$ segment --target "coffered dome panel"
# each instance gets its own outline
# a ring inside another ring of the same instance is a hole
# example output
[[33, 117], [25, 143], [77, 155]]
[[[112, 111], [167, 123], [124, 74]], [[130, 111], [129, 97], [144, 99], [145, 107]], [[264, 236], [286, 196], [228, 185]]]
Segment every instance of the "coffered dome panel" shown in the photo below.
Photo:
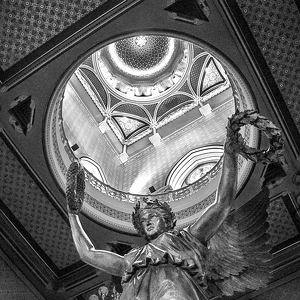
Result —
[[181, 87], [179, 90], [179, 91], [184, 93], [186, 94], [190, 94], [192, 97], [192, 93], [188, 79]]
[[117, 97], [111, 94], [110, 95], [110, 101], [109, 108], [112, 109], [121, 103], [122, 103], [121, 99], [120, 99]]
[[102, 105], [104, 110], [106, 108], [108, 104], [107, 93], [101, 82], [99, 80], [94, 71], [91, 70], [86, 68], [80, 68], [81, 73], [87, 81], [91, 83], [90, 85], [93, 90], [95, 94], [97, 94], [99, 101]]
[[202, 69], [203, 66], [207, 58], [207, 55], [203, 55], [201, 56], [196, 58], [192, 66], [190, 73], [189, 79], [192, 89], [195, 94], [197, 94], [197, 90], [199, 79]]
[[137, 116], [144, 119], [149, 120], [149, 117], [146, 111], [141, 107], [137, 105], [131, 104], [126, 104], [124, 103], [119, 105], [113, 110], [112, 114], [119, 113], [129, 114], [132, 115]]
[[152, 118], [154, 118], [155, 111], [157, 106], [157, 104], [152, 104], [150, 105], [143, 105], [144, 109], [145, 108]]
[[159, 107], [157, 111], [157, 121], [161, 121], [167, 116], [165, 115], [171, 114], [175, 111], [179, 109], [180, 107], [193, 103], [193, 99], [190, 96], [181, 94], [177, 94], [177, 95], [172, 96], [165, 100]]

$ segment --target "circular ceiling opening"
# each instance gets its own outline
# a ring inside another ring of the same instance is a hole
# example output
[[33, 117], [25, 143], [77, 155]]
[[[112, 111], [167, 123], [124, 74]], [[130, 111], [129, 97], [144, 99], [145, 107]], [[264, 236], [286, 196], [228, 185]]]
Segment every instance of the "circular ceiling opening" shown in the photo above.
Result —
[[[179, 220], [178, 224], [182, 226], [196, 219], [203, 209], [213, 201], [219, 178], [221, 167], [222, 146], [224, 142], [227, 120], [236, 110], [255, 109], [251, 93], [237, 70], [219, 53], [205, 44], [163, 35], [137, 35], [118, 40], [104, 47], [100, 47], [72, 68], [72, 73], [59, 84], [50, 103], [46, 123], [46, 139], [48, 156], [52, 170], [62, 188], [65, 188], [67, 168], [74, 159], [82, 159], [86, 167], [86, 199], [83, 211], [96, 221], [126, 232], [134, 232], [131, 222], [131, 212], [134, 203], [146, 195], [169, 201]], [[241, 190], [251, 171], [252, 163], [240, 158], [238, 185]], [[258, 130], [250, 126], [243, 126], [242, 131], [247, 143], [254, 148], [258, 146]], [[177, 174], [182, 174], [180, 184], [173, 187], [169, 185], [167, 178], [175, 169]], [[192, 157], [186, 164], [182, 163], [188, 157]], [[98, 178], [105, 178], [105, 183]], [[208, 159], [212, 154], [214, 159]]]

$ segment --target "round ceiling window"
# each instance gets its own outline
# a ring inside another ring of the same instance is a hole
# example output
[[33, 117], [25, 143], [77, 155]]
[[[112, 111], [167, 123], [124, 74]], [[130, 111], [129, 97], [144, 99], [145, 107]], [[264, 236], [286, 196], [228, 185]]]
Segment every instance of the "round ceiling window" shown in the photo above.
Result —
[[[86, 176], [86, 197], [83, 211], [94, 220], [122, 231], [134, 233], [131, 221], [131, 214], [134, 203], [142, 199], [145, 195], [169, 202], [178, 217], [178, 225], [182, 226], [198, 217], [204, 207], [213, 201], [219, 178], [227, 120], [237, 109], [254, 109], [255, 105], [247, 85], [236, 69], [219, 53], [206, 44], [172, 36], [160, 35], [136, 35], [125, 37], [103, 47], [101, 46], [78, 62], [58, 86], [51, 100], [46, 122], [46, 147], [50, 166], [61, 187], [65, 189], [67, 168], [74, 159], [81, 159], [85, 162]], [[257, 148], [258, 140], [258, 130], [250, 126], [243, 126], [242, 132], [248, 145]], [[239, 158], [239, 189], [246, 182], [253, 164]], [[203, 179], [208, 172], [210, 175]], [[105, 182], [98, 178], [105, 178]]]

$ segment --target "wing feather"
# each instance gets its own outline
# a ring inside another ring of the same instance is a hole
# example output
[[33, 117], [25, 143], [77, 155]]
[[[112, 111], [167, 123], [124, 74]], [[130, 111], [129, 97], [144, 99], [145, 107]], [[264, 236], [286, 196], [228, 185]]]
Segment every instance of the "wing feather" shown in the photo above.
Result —
[[243, 233], [245, 231], [247, 231], [248, 234], [250, 234], [255, 231], [263, 225], [264, 225], [265, 220], [267, 219], [268, 215], [266, 211], [261, 211], [256, 215], [255, 219], [253, 216], [253, 219], [248, 221], [248, 225], [247, 227], [243, 227], [243, 224], [240, 225], [239, 228], [240, 233]]
[[236, 291], [243, 292], [247, 289], [257, 289], [263, 287], [268, 283], [270, 276], [270, 266], [271, 254], [269, 253], [271, 246], [267, 244], [270, 235], [267, 232], [269, 225], [267, 222], [267, 209], [269, 201], [269, 189], [264, 189], [244, 205], [236, 210], [232, 211], [213, 237], [209, 240], [205, 268], [209, 287], [216, 286], [211, 290], [220, 290], [223, 295], [231, 296]]

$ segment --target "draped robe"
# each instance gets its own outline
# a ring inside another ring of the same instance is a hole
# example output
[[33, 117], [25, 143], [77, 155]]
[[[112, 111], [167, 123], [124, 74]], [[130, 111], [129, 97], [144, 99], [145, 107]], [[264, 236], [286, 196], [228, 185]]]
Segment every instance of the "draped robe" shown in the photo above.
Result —
[[207, 298], [204, 296], [205, 282], [205, 275], [203, 269], [203, 260], [207, 248], [201, 243], [194, 236], [190, 234], [188, 229], [182, 230], [175, 230], [171, 232], [165, 232], [141, 248], [134, 249], [124, 256], [126, 266], [124, 274], [122, 278], [123, 291], [120, 300], [202, 300]]

